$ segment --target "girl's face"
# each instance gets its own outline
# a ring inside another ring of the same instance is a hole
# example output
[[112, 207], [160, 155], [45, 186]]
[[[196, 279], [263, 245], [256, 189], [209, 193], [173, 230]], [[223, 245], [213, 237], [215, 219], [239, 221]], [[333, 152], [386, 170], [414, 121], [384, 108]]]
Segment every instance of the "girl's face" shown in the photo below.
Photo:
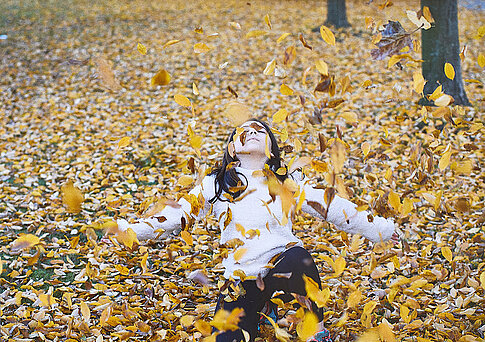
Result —
[[265, 158], [269, 151], [271, 151], [271, 141], [267, 132], [262, 125], [255, 121], [248, 121], [242, 125], [238, 128], [236, 133], [234, 137], [234, 149], [236, 156], [247, 154], [257, 156], [255, 155], [261, 156]]

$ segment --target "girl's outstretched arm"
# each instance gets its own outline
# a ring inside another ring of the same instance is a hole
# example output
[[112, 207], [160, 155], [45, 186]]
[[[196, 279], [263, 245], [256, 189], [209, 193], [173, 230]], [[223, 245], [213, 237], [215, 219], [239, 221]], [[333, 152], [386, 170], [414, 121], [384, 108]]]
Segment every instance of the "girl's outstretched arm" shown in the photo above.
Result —
[[130, 223], [124, 219], [117, 219], [118, 230], [125, 231], [130, 227], [136, 234], [138, 239], [141, 240], [164, 238], [173, 233], [178, 234], [182, 227], [182, 225], [201, 218], [209, 211], [210, 207], [208, 200], [214, 192], [214, 178], [210, 176], [205, 176], [201, 183], [192, 189], [188, 194], [184, 196], [177, 202], [171, 203], [167, 203], [163, 209], [155, 213], [151, 217], [140, 219], [134, 223]]
[[329, 207], [325, 202], [324, 197], [325, 189], [314, 189], [310, 184], [305, 184], [301, 181], [300, 186], [305, 190], [305, 200], [301, 208], [305, 212], [334, 224], [337, 228], [349, 233], [361, 235], [374, 242], [386, 241], [392, 239], [394, 243], [397, 238], [395, 231], [395, 224], [392, 220], [377, 216], [373, 216], [367, 211], [358, 211], [356, 205], [350, 201], [336, 195], [331, 201]]

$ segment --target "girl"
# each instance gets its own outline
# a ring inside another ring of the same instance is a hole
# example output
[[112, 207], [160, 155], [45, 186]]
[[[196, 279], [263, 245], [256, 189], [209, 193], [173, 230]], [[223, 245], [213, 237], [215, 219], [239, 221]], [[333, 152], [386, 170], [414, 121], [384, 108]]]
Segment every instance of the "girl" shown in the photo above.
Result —
[[[368, 219], [368, 212], [356, 210], [356, 205], [336, 195], [332, 200], [324, 199], [325, 190], [313, 188], [294, 173], [289, 175], [282, 166], [277, 141], [267, 124], [257, 119], [251, 119], [233, 131], [230, 137], [220, 166], [216, 166], [188, 195], [181, 198], [177, 205], [169, 205], [152, 217], [132, 225], [124, 220], [117, 220], [119, 230], [134, 229], [139, 240], [159, 237], [160, 229], [164, 231], [163, 237], [172, 232], [179, 232], [181, 227], [200, 218], [210, 212], [218, 218], [221, 230], [220, 243], [232, 249], [223, 261], [224, 275], [230, 285], [222, 289], [216, 308], [216, 314], [221, 308], [230, 312], [236, 308], [244, 310], [237, 330], [220, 332], [217, 336], [216, 341], [245, 341], [243, 329], [252, 341], [257, 336], [260, 312], [276, 291], [283, 291], [286, 295], [295, 294], [306, 296], [304, 276], [311, 278], [321, 288], [319, 274], [311, 255], [303, 248], [302, 242], [293, 234], [291, 217], [297, 206], [301, 206], [301, 210], [319, 218], [327, 220], [346, 232], [359, 234], [375, 242], [392, 239], [396, 243], [398, 238], [394, 230], [394, 222], [376, 216], [371, 223]], [[319, 319], [319, 331], [308, 341], [330, 341], [328, 332], [323, 326], [323, 310], [310, 300], [311, 309]]]

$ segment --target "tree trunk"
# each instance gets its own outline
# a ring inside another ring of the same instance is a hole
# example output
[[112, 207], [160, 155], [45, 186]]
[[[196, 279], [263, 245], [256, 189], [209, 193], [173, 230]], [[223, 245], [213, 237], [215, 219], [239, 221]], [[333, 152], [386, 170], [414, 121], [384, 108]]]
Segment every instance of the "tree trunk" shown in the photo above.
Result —
[[327, 19], [325, 23], [327, 25], [332, 25], [336, 28], [349, 27], [350, 25], [347, 19], [346, 10], [346, 5], [345, 0], [327, 0]]
[[[461, 62], [459, 56], [460, 51], [458, 29], [457, 0], [421, 0], [421, 8], [428, 6], [435, 21], [434, 27], [427, 30], [422, 30], [422, 70], [423, 76], [427, 82], [424, 88], [424, 95], [430, 95], [440, 83], [443, 87], [443, 92], [453, 97], [454, 104], [467, 106], [471, 105], [464, 90], [461, 69]], [[450, 63], [453, 67], [455, 71], [455, 76], [453, 80], [447, 78], [444, 72], [444, 66], [446, 62]], [[430, 105], [432, 104], [428, 99], [420, 102], [425, 105]]]

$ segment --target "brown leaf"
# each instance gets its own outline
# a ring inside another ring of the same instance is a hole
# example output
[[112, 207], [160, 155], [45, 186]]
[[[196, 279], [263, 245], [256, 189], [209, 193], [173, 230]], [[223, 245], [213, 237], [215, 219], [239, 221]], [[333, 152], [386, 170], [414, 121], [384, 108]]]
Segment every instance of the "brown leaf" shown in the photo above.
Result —
[[400, 53], [398, 52], [407, 46], [412, 50], [414, 45], [410, 36], [412, 33], [407, 33], [402, 26], [399, 21], [389, 21], [388, 24], [384, 25], [384, 30], [380, 31], [382, 38], [376, 44], [379, 48], [371, 50], [371, 55], [373, 59], [378, 60], [383, 60], [384, 58]]

